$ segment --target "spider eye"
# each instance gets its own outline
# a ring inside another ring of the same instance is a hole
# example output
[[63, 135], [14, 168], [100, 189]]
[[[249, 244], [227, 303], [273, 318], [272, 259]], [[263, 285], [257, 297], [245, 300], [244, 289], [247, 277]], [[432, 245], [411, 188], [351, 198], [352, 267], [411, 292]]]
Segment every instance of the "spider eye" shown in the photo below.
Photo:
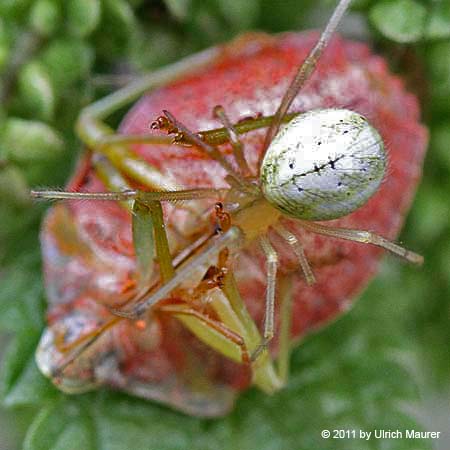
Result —
[[278, 133], [267, 150], [260, 169], [260, 180], [263, 194], [271, 204], [289, 216], [306, 220], [329, 220], [347, 215], [366, 203], [378, 188], [385, 174], [386, 156], [382, 138], [363, 116], [353, 111], [342, 109], [320, 109], [298, 115], [283, 128]]

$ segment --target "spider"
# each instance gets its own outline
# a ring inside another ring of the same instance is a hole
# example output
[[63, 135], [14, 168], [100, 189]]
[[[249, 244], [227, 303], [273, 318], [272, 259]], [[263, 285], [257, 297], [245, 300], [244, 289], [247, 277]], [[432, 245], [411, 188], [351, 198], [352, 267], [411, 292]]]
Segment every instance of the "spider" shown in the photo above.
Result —
[[[81, 374], [89, 369], [94, 357], [94, 342], [104, 338], [106, 331], [121, 327], [128, 332], [131, 324], [150, 333], [156, 316], [164, 315], [176, 318], [197, 338], [222, 355], [248, 368], [245, 376], [266, 392], [273, 392], [285, 385], [288, 365], [293, 288], [292, 276], [283, 276], [277, 287], [280, 256], [271, 239], [275, 235], [289, 246], [308, 285], [315, 284], [315, 276], [300, 240], [284, 223], [284, 219], [293, 219], [303, 229], [316, 234], [378, 246], [414, 264], [422, 264], [422, 257], [372, 232], [332, 226], [321, 222], [347, 216], [365, 204], [377, 191], [385, 176], [387, 157], [381, 136], [365, 117], [351, 109], [330, 107], [292, 114], [288, 110], [316, 67], [350, 1], [341, 0], [321, 35], [297, 72], [273, 115], [244, 118], [234, 123], [221, 105], [214, 107], [213, 116], [222, 124], [221, 128], [196, 133], [167, 109], [150, 126], [167, 134], [117, 135], [102, 121], [107, 115], [151, 89], [178, 79], [207, 65], [218, 56], [219, 49], [211, 49], [141, 79], [84, 109], [77, 124], [78, 133], [87, 146], [96, 151], [85, 159], [67, 191], [32, 191], [35, 198], [75, 200], [74, 205], [95, 205], [97, 201], [119, 202], [121, 212], [109, 211], [106, 218], [96, 218], [98, 230], [92, 234], [99, 242], [102, 238], [102, 221], [118, 220], [131, 211], [135, 271], [124, 262], [124, 277], [119, 286], [104, 275], [94, 282], [89, 295], [107, 305], [106, 312], [101, 305], [89, 321], [80, 311], [91, 308], [85, 298], [75, 305], [62, 305], [53, 315], [58, 318], [67, 307], [72, 311], [58, 329], [44, 333], [38, 353], [38, 366], [66, 391], [77, 392], [90, 388], [104, 379], [106, 371], [117, 373], [116, 361], [106, 350], [92, 383], [86, 383]], [[160, 145], [176, 144], [177, 148], [197, 151], [199, 162], [207, 158], [215, 163], [227, 186], [181, 189], [142, 156], [129, 150], [136, 143]], [[266, 258], [266, 286], [263, 330], [261, 335], [243, 300], [236, 281], [234, 265], [240, 254], [257, 243]], [[223, 392], [199, 397], [198, 391], [186, 393], [184, 384], [167, 394], [161, 391], [161, 385], [147, 387], [146, 396], [160, 399], [195, 415], [216, 415], [224, 412]], [[66, 211], [60, 208], [47, 220], [47, 231], [73, 242], [66, 245], [91, 265], [86, 271], [109, 262], [110, 255], [103, 253], [92, 264], [92, 250], [86, 249]], [[250, 161], [240, 136], [244, 132], [268, 128], [256, 159]], [[275, 334], [276, 291], [281, 299], [278, 368], [274, 366], [268, 347]], [[109, 192], [79, 192], [79, 186], [88, 183], [92, 167]], [[207, 201], [209, 213], [213, 202], [215, 225], [212, 230], [195, 204]], [[181, 205], [167, 224], [163, 206], [166, 202]], [[175, 223], [182, 216], [189, 239], [180, 235]], [[53, 291], [67, 295], [68, 274]], [[52, 254], [52, 237], [46, 236], [44, 244], [47, 254]], [[230, 155], [224, 154], [219, 147], [226, 142], [230, 147]], [[127, 385], [127, 380], [110, 378], [115, 385]], [[142, 394], [145, 389], [141, 383], [130, 389]], [[71, 295], [79, 290], [79, 282], [72, 282]], [[87, 206], [90, 217], [96, 217], [95, 206]], [[78, 375], [69, 375], [76, 363]], [[78, 266], [74, 280], [81, 280]], [[128, 278], [125, 268], [134, 273]], [[113, 246], [122, 245], [119, 238]], [[194, 217], [192, 225], [186, 217]]]

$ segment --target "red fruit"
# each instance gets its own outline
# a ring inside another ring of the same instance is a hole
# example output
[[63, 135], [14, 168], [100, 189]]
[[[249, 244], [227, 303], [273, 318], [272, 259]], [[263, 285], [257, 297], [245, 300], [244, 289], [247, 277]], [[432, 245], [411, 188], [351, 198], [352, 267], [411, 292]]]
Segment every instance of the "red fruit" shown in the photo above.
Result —
[[[372, 55], [366, 45], [335, 38], [322, 56], [315, 73], [291, 106], [292, 112], [327, 107], [345, 107], [363, 114], [381, 134], [387, 146], [389, 161], [387, 175], [380, 189], [367, 204], [355, 212], [332, 223], [340, 226], [373, 231], [391, 239], [397, 236], [420, 176], [428, 133], [419, 123], [419, 110], [416, 98], [405, 92], [402, 81], [389, 73], [385, 61], [380, 57]], [[229, 361], [199, 341], [174, 318], [155, 311], [155, 319], [147, 328], [130, 321], [121, 321], [102, 335], [64, 374], [63, 385], [74, 383], [77, 391], [98, 384], [107, 384], [141, 396], [165, 402], [192, 414], [208, 416], [223, 414], [230, 408], [236, 392], [247, 387], [250, 381], [247, 368]], [[47, 217], [42, 233], [46, 283], [49, 301], [49, 329], [69, 332], [71, 340], [100, 326], [111, 313], [103, 305], [118, 307], [126, 301], [127, 290], [135, 268], [129, 214], [114, 202], [61, 202], [53, 208]], [[316, 32], [269, 37], [264, 35], [247, 35], [224, 47], [222, 55], [206, 69], [146, 95], [129, 112], [119, 129], [122, 134], [149, 134], [149, 124], [165, 109], [194, 131], [221, 127], [212, 114], [213, 106], [221, 104], [233, 122], [260, 114], [269, 115], [274, 113], [295, 71], [316, 41]], [[274, 236], [270, 237], [280, 256], [280, 273], [295, 273], [292, 338], [297, 340], [346, 311], [375, 272], [381, 251], [375, 247], [311, 234], [289, 219], [283, 219], [284, 224], [298, 236], [312, 265], [318, 282], [313, 286], [307, 286], [299, 269], [297, 260], [285, 243]], [[193, 147], [176, 146], [134, 145], [132, 149], [167, 176], [168, 187], [184, 188], [207, 187], [228, 187], [223, 169]], [[197, 200], [180, 205], [165, 204], [164, 209], [171, 250], [174, 255], [211, 227], [211, 209], [215, 200]], [[265, 258], [255, 243], [242, 251], [235, 272], [241, 294], [256, 324], [262, 324], [265, 298]], [[264, 129], [244, 134], [245, 156], [254, 174], [258, 173], [256, 165], [262, 150]], [[73, 176], [80, 191], [96, 192], [106, 190], [92, 169], [86, 173], [81, 169]], [[53, 368], [63, 357], [46, 335], [41, 343], [38, 358]], [[197, 387], [199, 381], [207, 389], [206, 393]], [[223, 145], [223, 151], [230, 153], [230, 145]], [[276, 339], [271, 349], [276, 352]]]

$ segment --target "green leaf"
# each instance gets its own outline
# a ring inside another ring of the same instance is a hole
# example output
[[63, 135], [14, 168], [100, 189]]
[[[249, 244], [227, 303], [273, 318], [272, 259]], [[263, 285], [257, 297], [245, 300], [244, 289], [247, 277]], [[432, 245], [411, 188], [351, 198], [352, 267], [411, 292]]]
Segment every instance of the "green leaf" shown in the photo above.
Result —
[[252, 27], [256, 20], [260, 9], [258, 0], [217, 0], [220, 9], [224, 17], [233, 28], [237, 30], [241, 30]]
[[60, 38], [62, 39], [53, 40], [41, 55], [41, 59], [47, 70], [57, 91], [66, 88], [70, 85], [86, 77], [90, 72], [94, 57], [93, 50], [85, 42], [72, 38]]
[[189, 9], [191, 5], [191, 0], [164, 0], [165, 3], [170, 12], [177, 18], [180, 20], [184, 20], [187, 17]]
[[[10, 238], [10, 234], [16, 230], [18, 218], [21, 214], [18, 214], [18, 208], [9, 201], [0, 201], [0, 215], [2, 223], [0, 230], [0, 260], [3, 255], [3, 248], [4, 242]], [[0, 329], [2, 320], [0, 317]], [[1, 304], [0, 307], [1, 310]]]
[[448, 97], [450, 96], [450, 43], [447, 39], [447, 41], [438, 42], [427, 46], [426, 53], [427, 70], [431, 85], [430, 87], [431, 99], [430, 106], [437, 117], [438, 117], [450, 112], [449, 109]]
[[26, 234], [21, 233], [20, 227], [16, 225], [16, 235], [6, 250], [3, 260], [3, 265], [0, 275], [0, 330], [16, 333], [3, 357], [0, 373], [0, 392], [3, 405], [8, 407], [29, 406], [41, 406], [49, 399], [55, 397], [56, 391], [37, 369], [34, 359], [34, 354], [44, 323], [44, 303], [40, 264], [40, 256], [37, 241], [37, 233], [32, 233], [32, 228], [28, 225]]
[[193, 441], [195, 434], [199, 432], [199, 425], [201, 421], [187, 417], [183, 417], [178, 414], [140, 400], [136, 401], [124, 395], [113, 394], [97, 395], [93, 415], [99, 448], [103, 449], [118, 450], [129, 447], [134, 448], [157, 448], [161, 450], [180, 450], [188, 448]]
[[50, 36], [56, 31], [60, 24], [61, 17], [61, 11], [59, 3], [55, 0], [37, 0], [34, 4], [31, 10], [30, 17], [30, 22], [33, 29], [40, 34], [44, 36]]
[[85, 37], [94, 31], [100, 21], [101, 13], [101, 0], [68, 0], [66, 4], [67, 12], [67, 20], [69, 29], [76, 37]]
[[441, 1], [432, 4], [430, 13], [426, 23], [425, 34], [427, 38], [432, 39], [439, 39], [446, 38], [450, 37], [450, 3], [445, 1]]
[[23, 450], [76, 450], [80, 449], [87, 450], [101, 450], [95, 444], [88, 425], [88, 409], [82, 412], [76, 403], [68, 402], [56, 402], [43, 408], [37, 416], [29, 429], [24, 442]]
[[0, 169], [0, 201], [19, 207], [24, 207], [30, 205], [29, 189], [25, 179], [20, 169], [11, 165], [7, 165], [6, 167]]
[[134, 13], [129, 4], [124, 0], [102, 0], [102, 2], [104, 12], [101, 25], [101, 33], [96, 33], [95, 39], [101, 57], [110, 61], [113, 57], [117, 57], [128, 50], [137, 25]]
[[[426, 66], [422, 84], [428, 88], [423, 99], [426, 121], [432, 134], [431, 150], [428, 158], [423, 186], [403, 239], [412, 248], [425, 251], [426, 264], [419, 271], [391, 262], [383, 267], [382, 275], [350, 313], [325, 331], [309, 338], [294, 352], [291, 377], [287, 389], [269, 397], [254, 390], [243, 393], [234, 412], [225, 418], [207, 421], [185, 416], [155, 404], [106, 390], [83, 396], [55, 395], [55, 390], [39, 375], [33, 361], [33, 353], [43, 326], [45, 310], [36, 221], [43, 205], [26, 208], [0, 199], [0, 329], [16, 333], [0, 372], [2, 395], [11, 407], [28, 404], [38, 407], [40, 411], [28, 432], [24, 449], [75, 449], [116, 450], [133, 448], [146, 449], [270, 449], [303, 450], [428, 449], [431, 441], [394, 440], [372, 441], [320, 439], [320, 430], [326, 427], [403, 429], [420, 427], [405, 403], [412, 404], [414, 413], [423, 418], [430, 430], [444, 430], [448, 421], [450, 362], [448, 356], [449, 329], [450, 229], [448, 222], [448, 198], [450, 174], [448, 143], [448, 122], [450, 115], [450, 48], [447, 40], [423, 46], [407, 46], [417, 57], [417, 67]], [[16, 55], [19, 38], [41, 30], [52, 34], [52, 40], [38, 38], [36, 47], [22, 60], [24, 69], [31, 61], [41, 63], [53, 89], [57, 136], [67, 142], [70, 130], [62, 138], [60, 129], [69, 129], [80, 108], [92, 91], [91, 73], [114, 73], [130, 67], [155, 67], [190, 51], [216, 42], [247, 25], [266, 30], [296, 30], [324, 20], [324, 4], [328, 9], [335, 1], [291, 0], [231, 0], [165, 0], [177, 22], [161, 6], [161, 1], [129, 0], [101, 0], [101, 11], [68, 30], [68, 15], [56, 24], [34, 16], [44, 0], [0, 0], [0, 77]], [[399, 42], [449, 38], [448, 2], [417, 0], [360, 0], [357, 15], [365, 14], [371, 8], [371, 22], [382, 35]], [[8, 198], [15, 185], [23, 195], [25, 171], [39, 165], [46, 173], [44, 185], [54, 184], [52, 169], [45, 158], [9, 166], [0, 186]], [[8, 89], [9, 100], [1, 104], [1, 125], [13, 115], [29, 114], [28, 99], [17, 95], [20, 88], [16, 78], [13, 89]], [[9, 152], [10, 145], [0, 135], [0, 152]], [[351, 20], [340, 29], [352, 32], [355, 22]], [[17, 409], [17, 422], [24, 421], [24, 411]], [[418, 402], [416, 381], [425, 400]], [[67, 1], [55, 0], [68, 13]], [[6, 442], [2, 433], [2, 444], [8, 448], [19, 448]], [[139, 46], [134, 48], [136, 28], [139, 33]], [[370, 36], [375, 48], [380, 49], [376, 36]], [[442, 439], [433, 443], [445, 447]], [[1, 422], [0, 427], [4, 432], [8, 426]], [[250, 12], [248, 17], [241, 13], [247, 8]]]
[[43, 122], [20, 119], [21, 118], [9, 118], [6, 123], [3, 134], [3, 144], [6, 150], [5, 155], [9, 160], [20, 165], [27, 165], [42, 161], [48, 161], [59, 156], [63, 150], [63, 141], [58, 132]]
[[130, 53], [131, 60], [134, 66], [141, 71], [148, 70], [176, 61], [180, 56], [183, 50], [182, 46], [183, 40], [174, 31], [162, 26], [155, 26], [150, 30], [141, 31], [134, 41], [134, 45], [130, 49]]
[[422, 4], [415, 0], [387, 0], [375, 4], [370, 11], [370, 18], [374, 26], [386, 37], [400, 43], [416, 42], [422, 38], [427, 14], [426, 8]]
[[450, 170], [450, 154], [449, 150], [450, 134], [450, 118], [445, 121], [437, 124], [432, 128], [430, 147], [432, 150], [434, 155], [439, 159], [439, 163], [448, 170]]
[[[77, 432], [86, 440], [83, 448], [101, 450], [125, 450], [131, 448], [166, 450], [193, 448], [205, 450], [233, 449], [252, 450], [284, 449], [359, 450], [382, 448], [400, 450], [411, 450], [410, 442], [406, 439], [393, 441], [387, 439], [374, 441], [321, 439], [321, 429], [350, 429], [370, 431], [374, 429], [421, 429], [420, 425], [406, 411], [406, 405], [412, 406], [418, 399], [416, 384], [409, 372], [410, 365], [414, 363], [414, 356], [402, 336], [402, 321], [395, 317], [385, 323], [385, 316], [377, 313], [389, 309], [392, 299], [384, 295], [382, 284], [378, 283], [354, 311], [320, 334], [309, 338], [293, 355], [291, 376], [285, 389], [270, 397], [253, 389], [243, 394], [234, 410], [229, 416], [213, 421], [189, 417], [151, 403], [121, 394], [104, 391], [76, 397], [65, 397], [50, 408], [44, 408], [29, 431], [25, 446], [28, 450], [53, 449], [56, 443], [67, 442], [56, 447], [60, 450], [71, 449], [71, 441], [64, 436]], [[387, 271], [393, 279], [401, 280], [390, 267]], [[421, 442], [421, 450], [429, 449], [429, 442]], [[409, 305], [405, 304], [398, 317], [403, 317]], [[379, 304], [375, 308], [372, 299], [376, 298]], [[95, 436], [95, 444], [90, 440]]]
[[4, 66], [7, 64], [10, 53], [11, 40], [8, 31], [7, 33], [7, 28], [6, 21], [0, 17], [0, 75]]
[[[22, 332], [27, 329], [30, 332], [38, 333], [42, 329], [44, 320], [43, 315], [43, 289], [40, 271], [40, 266], [39, 261], [40, 257], [38, 249], [36, 248], [37, 240], [37, 234], [31, 234], [31, 239], [35, 241], [34, 247], [26, 247], [30, 239], [23, 239], [24, 249], [28, 254], [17, 255], [13, 263], [7, 266], [2, 267], [0, 290], [0, 329], [15, 332]], [[13, 253], [18, 250], [10, 249]], [[4, 257], [10, 257], [10, 254]], [[20, 230], [18, 234], [20, 237]]]
[[2, 367], [0, 383], [3, 405], [7, 407], [28, 406], [32, 405], [36, 406], [40, 406], [50, 398], [54, 398], [57, 393], [55, 388], [50, 383], [39, 371], [34, 360], [34, 353], [39, 337], [39, 332], [25, 330], [18, 334], [10, 345], [2, 363]]
[[53, 118], [55, 103], [55, 97], [54, 92], [49, 75], [44, 66], [38, 62], [31, 62], [24, 67], [20, 73], [18, 82], [19, 86], [19, 94], [23, 109], [29, 114], [33, 115], [35, 118], [47, 121]]
[[32, 1], [33, 0], [2, 0], [0, 3], [0, 16], [6, 17], [10, 19], [15, 19], [20, 18], [24, 15]]
[[0, 71], [2, 70], [9, 56], [9, 47], [4, 43], [0, 42]]
[[[416, 223], [415, 230], [417, 242], [432, 242], [437, 239], [448, 228], [448, 220], [446, 214], [448, 210], [448, 192], [435, 184], [424, 186], [418, 193], [416, 198], [417, 212], [411, 217]], [[417, 218], [415, 214], [421, 215]]]

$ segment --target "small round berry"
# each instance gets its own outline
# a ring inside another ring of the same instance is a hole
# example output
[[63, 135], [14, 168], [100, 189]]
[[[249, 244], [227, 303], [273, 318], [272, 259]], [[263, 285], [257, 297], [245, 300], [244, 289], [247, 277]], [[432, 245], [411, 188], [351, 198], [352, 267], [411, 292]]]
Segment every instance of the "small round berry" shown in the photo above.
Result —
[[329, 220], [347, 215], [366, 203], [378, 188], [385, 174], [386, 156], [381, 136], [368, 122], [364, 117], [353, 111], [342, 109], [319, 109], [298, 115], [279, 131], [268, 148], [262, 163], [260, 173], [261, 188], [266, 199], [274, 206], [289, 216], [306, 220]]

